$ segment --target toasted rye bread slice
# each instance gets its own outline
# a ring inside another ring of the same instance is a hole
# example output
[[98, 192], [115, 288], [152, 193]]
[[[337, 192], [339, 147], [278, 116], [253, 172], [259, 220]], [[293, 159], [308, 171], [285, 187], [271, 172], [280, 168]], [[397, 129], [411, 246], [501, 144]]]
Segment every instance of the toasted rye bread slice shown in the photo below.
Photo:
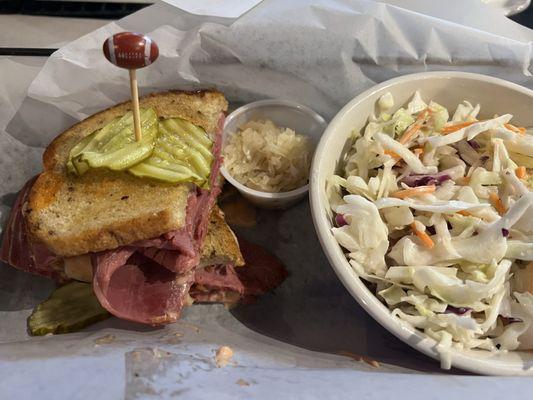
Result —
[[[46, 245], [57, 255], [67, 257], [114, 248], [140, 240], [156, 237], [166, 232], [179, 229], [184, 225], [188, 195], [191, 185], [171, 185], [150, 180], [136, 178], [125, 172], [116, 172], [105, 170], [91, 170], [82, 177], [72, 176], [66, 173], [66, 163], [71, 148], [83, 138], [129, 110], [132, 103], [126, 102], [110, 108], [94, 115], [75, 125], [61, 134], [49, 146], [43, 155], [44, 171], [33, 185], [28, 201], [27, 218], [31, 235]], [[216, 132], [221, 114], [227, 110], [227, 102], [222, 94], [216, 91], [190, 92], [173, 91], [153, 94], [139, 98], [141, 107], [154, 107], [161, 118], [179, 117], [201, 126], [209, 133]]]
[[232, 264], [236, 266], [243, 266], [245, 262], [240, 250], [238, 242], [233, 232], [226, 222], [223, 213], [218, 206], [215, 206], [210, 215], [208, 229], [202, 249], [199, 267], [203, 267], [211, 265], [226, 264]]
[[[198, 268], [212, 265], [227, 264], [231, 264], [237, 266], [243, 266], [245, 262], [240, 250], [239, 244], [232, 230], [225, 221], [223, 212], [216, 205], [211, 212], [209, 222], [208, 229], [201, 253], [201, 260]], [[92, 282], [93, 271], [89, 254], [67, 258], [61, 261], [65, 274], [69, 278], [86, 282]]]

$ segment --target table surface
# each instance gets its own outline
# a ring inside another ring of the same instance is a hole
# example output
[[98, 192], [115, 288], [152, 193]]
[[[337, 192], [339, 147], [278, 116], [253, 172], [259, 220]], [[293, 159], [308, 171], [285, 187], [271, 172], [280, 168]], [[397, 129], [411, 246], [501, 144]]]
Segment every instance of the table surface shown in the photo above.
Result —
[[[102, 26], [108, 23], [109, 20], [73, 18], [49, 17], [21, 15], [0, 15], [0, 48], [57, 48]], [[533, 28], [533, 6], [532, 6], [522, 13], [512, 17], [513, 20], [523, 25]], [[159, 0], [151, 0], [152, 3]]]
[[49, 17], [21, 15], [0, 15], [0, 48], [57, 48], [86, 34], [97, 29], [110, 22], [108, 20], [89, 19], [73, 18]]

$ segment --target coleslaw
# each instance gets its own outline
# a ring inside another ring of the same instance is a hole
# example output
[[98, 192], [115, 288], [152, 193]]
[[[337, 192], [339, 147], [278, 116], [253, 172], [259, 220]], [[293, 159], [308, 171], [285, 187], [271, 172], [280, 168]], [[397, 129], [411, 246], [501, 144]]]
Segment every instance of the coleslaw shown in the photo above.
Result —
[[493, 352], [533, 348], [533, 200], [531, 170], [533, 166], [533, 129], [514, 125], [511, 114], [480, 117], [481, 107], [463, 100], [453, 112], [433, 101], [426, 102], [417, 90], [406, 105], [394, 111], [394, 99], [390, 93], [383, 95], [376, 104], [377, 115], [371, 115], [364, 129], [353, 134], [353, 145], [344, 160], [344, 171], [328, 179], [327, 190], [331, 207], [335, 214], [335, 226], [331, 232], [344, 250], [349, 263], [369, 287], [400, 321], [423, 332], [437, 341], [443, 367], [451, 366], [450, 349], [482, 349]]

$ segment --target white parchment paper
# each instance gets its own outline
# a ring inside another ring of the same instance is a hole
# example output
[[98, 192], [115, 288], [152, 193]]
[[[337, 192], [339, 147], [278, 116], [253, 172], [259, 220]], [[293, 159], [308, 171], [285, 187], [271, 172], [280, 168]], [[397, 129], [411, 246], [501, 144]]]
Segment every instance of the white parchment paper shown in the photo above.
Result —
[[[404, 345], [373, 321], [346, 292], [331, 270], [315, 235], [306, 201], [285, 212], [260, 212], [258, 227], [236, 231], [271, 250], [285, 263], [292, 276], [277, 290], [253, 304], [228, 311], [219, 306], [195, 306], [186, 310], [182, 321], [159, 330], [112, 319], [75, 334], [36, 338], [27, 337], [25, 320], [34, 306], [51, 292], [52, 282], [25, 274], [4, 265], [0, 266], [0, 398], [130, 398], [279, 398], [328, 398], [361, 397], [390, 398], [407, 393], [412, 399], [459, 398], [469, 392], [469, 398], [524, 398], [532, 393], [533, 382], [511, 378], [492, 379], [438, 371], [438, 364]], [[403, 74], [428, 70], [460, 70], [487, 73], [533, 88], [533, 31], [519, 26], [476, 0], [450, 0], [443, 2], [412, 0], [380, 2], [357, 0], [265, 0], [238, 18], [198, 16], [161, 3], [108, 25], [60, 49], [47, 62], [27, 90], [27, 96], [15, 95], [10, 79], [32, 79], [35, 67], [16, 60], [0, 60], [0, 155], [0, 209], [2, 224], [21, 184], [39, 171], [41, 150], [56, 134], [78, 120], [129, 97], [127, 74], [107, 62], [100, 51], [103, 41], [113, 33], [128, 29], [149, 34], [160, 46], [159, 61], [138, 73], [141, 93], [167, 89], [217, 87], [234, 105], [268, 97], [290, 99], [308, 105], [329, 119], [350, 99], [373, 84]], [[235, 350], [235, 363], [223, 369], [214, 368], [213, 351], [224, 343]], [[379, 361], [380, 368], [336, 354], [344, 350]]]
[[227, 0], [223, 1], [215, 0], [197, 0], [193, 1], [185, 0], [163, 0], [163, 1], [180, 9], [193, 14], [202, 15], [216, 16], [230, 18], [237, 18], [250, 9], [261, 2], [263, 0]]

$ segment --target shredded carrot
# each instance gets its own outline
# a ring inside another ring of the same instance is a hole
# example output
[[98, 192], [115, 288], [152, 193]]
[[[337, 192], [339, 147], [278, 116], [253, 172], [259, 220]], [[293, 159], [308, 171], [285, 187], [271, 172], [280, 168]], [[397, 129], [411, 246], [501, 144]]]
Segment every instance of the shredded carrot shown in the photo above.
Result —
[[422, 126], [421, 124], [414, 123], [402, 136], [399, 140], [400, 143], [403, 144], [407, 143], [411, 138], [415, 136], [415, 134], [419, 131]]
[[527, 174], [527, 171], [525, 166], [521, 166], [517, 168], [516, 167], [515, 173], [518, 178], [521, 179], [525, 178]]
[[464, 216], [470, 216], [472, 215], [469, 211], [463, 210], [459, 211], [456, 213]]
[[389, 150], [384, 150], [384, 153], [390, 156], [395, 159], [399, 160], [401, 158], [400, 155], [399, 156], [396, 152]]
[[421, 147], [417, 148], [416, 147], [413, 151], [413, 152], [416, 156], [420, 158], [420, 156], [424, 153], [424, 149]]
[[441, 129], [441, 133], [446, 134], [448, 134], [459, 130], [469, 126], [480, 121], [471, 121], [467, 122], [464, 122], [444, 127]]
[[422, 128], [423, 124], [426, 120], [431, 114], [431, 109], [427, 108], [420, 112], [415, 121], [411, 126], [407, 129], [399, 140], [402, 145], [406, 143], [415, 136], [418, 131]]
[[426, 232], [418, 230], [416, 227], [415, 222], [412, 222], [410, 225], [413, 231], [421, 240], [424, 245], [425, 246], [431, 249], [435, 246], [435, 244], [431, 238]]
[[456, 181], [458, 181], [458, 183], [460, 183], [465, 186], [469, 184], [471, 179], [471, 177], [467, 176], [460, 178]]
[[433, 185], [429, 185], [427, 186], [420, 186], [408, 189], [402, 190], [400, 190], [391, 194], [392, 197], [398, 198], [402, 199], [408, 197], [413, 197], [431, 193], [435, 192], [437, 186]]
[[495, 193], [491, 192], [489, 196], [489, 199], [493, 206], [497, 211], [500, 215], [501, 215], [505, 214], [507, 210], [499, 196]]
[[463, 211], [458, 211], [457, 214], [462, 215], [468, 217], [470, 216], [481, 219], [481, 220], [485, 220], [485, 218], [483, 216], [475, 215], [470, 212], [466, 210], [461, 210]]
[[517, 127], [511, 124], [507, 123], [508, 124], [504, 124], [504, 125], [507, 129], [512, 131], [521, 135], [524, 135], [526, 132], [526, 128], [522, 127]]

